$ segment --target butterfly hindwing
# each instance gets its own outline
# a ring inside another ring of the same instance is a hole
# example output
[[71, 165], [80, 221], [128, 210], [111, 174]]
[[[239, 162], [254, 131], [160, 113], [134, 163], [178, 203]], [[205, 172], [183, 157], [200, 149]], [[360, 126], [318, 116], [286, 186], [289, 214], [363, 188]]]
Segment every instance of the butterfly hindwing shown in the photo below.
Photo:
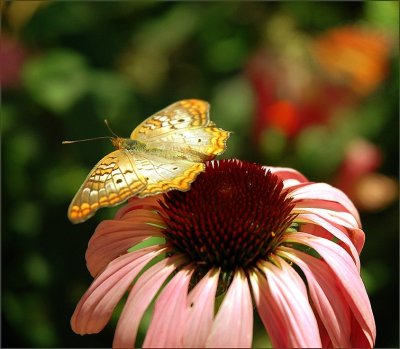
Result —
[[147, 146], [150, 148], [162, 149], [171, 153], [179, 154], [184, 158], [193, 161], [202, 161], [211, 160], [224, 151], [226, 147], [226, 142], [230, 133], [211, 125], [210, 127], [196, 128], [189, 130], [184, 130], [171, 133], [167, 133], [153, 138], [147, 142]]
[[186, 191], [190, 188], [190, 184], [196, 179], [197, 175], [205, 169], [204, 163], [200, 162], [194, 162], [182, 159], [176, 160], [169, 159], [152, 154], [135, 154], [135, 161], [137, 169], [144, 177], [147, 183], [146, 187], [140, 191], [137, 195], [139, 198], [166, 192], [173, 189], [178, 189], [182, 191]]
[[137, 169], [130, 153], [126, 149], [121, 149], [113, 152], [102, 159], [92, 170], [78, 191], [71, 203], [68, 211], [68, 215], [71, 221], [75, 223], [82, 222], [93, 216], [96, 211], [102, 207], [113, 206], [122, 202], [141, 191], [146, 185], [146, 181]]

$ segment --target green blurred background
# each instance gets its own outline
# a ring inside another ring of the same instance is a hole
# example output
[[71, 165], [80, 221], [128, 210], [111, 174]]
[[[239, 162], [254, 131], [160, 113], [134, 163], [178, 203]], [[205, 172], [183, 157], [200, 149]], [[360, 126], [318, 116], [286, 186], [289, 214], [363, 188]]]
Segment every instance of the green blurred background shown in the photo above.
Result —
[[[194, 2], [71, 2], [13, 1], [2, 3], [1, 61], [2, 204], [2, 347], [105, 347], [111, 345], [116, 316], [101, 334], [80, 337], [72, 332], [69, 321], [76, 304], [92, 280], [85, 266], [84, 255], [88, 240], [99, 222], [112, 216], [115, 208], [101, 210], [85, 224], [71, 225], [66, 215], [69, 202], [93, 165], [113, 148], [107, 139], [64, 146], [60, 141], [110, 135], [102, 120], [107, 119], [115, 133], [126, 138], [140, 121], [173, 102], [186, 98], [200, 98], [211, 102], [211, 117], [220, 127], [234, 132], [223, 157], [235, 157], [268, 165], [293, 167], [301, 171], [311, 180], [331, 183], [345, 191], [359, 207], [366, 236], [366, 244], [361, 256], [363, 278], [370, 296], [377, 324], [377, 347], [398, 347], [399, 343], [398, 142], [399, 135], [398, 2]], [[260, 326], [256, 324], [254, 347], [266, 346]]]

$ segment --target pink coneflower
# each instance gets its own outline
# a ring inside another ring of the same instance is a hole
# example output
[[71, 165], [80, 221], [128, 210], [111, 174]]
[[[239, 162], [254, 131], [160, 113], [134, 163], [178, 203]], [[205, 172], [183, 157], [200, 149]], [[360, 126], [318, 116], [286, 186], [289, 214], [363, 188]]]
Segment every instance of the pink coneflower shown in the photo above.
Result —
[[[142, 347], [251, 347], [253, 332], [253, 309], [257, 310], [274, 347], [370, 347], [374, 345], [376, 332], [374, 320], [368, 297], [360, 276], [359, 254], [364, 244], [364, 236], [356, 209], [342, 192], [326, 184], [310, 182], [297, 171], [286, 168], [270, 168], [235, 160], [223, 160], [208, 163], [205, 172], [198, 177], [188, 192], [173, 191], [159, 196], [132, 200], [118, 211], [115, 219], [102, 222], [91, 239], [86, 255], [88, 268], [95, 279], [79, 303], [71, 319], [72, 329], [79, 334], [98, 333], [107, 324], [116, 305], [127, 291], [128, 295], [117, 325], [113, 347], [134, 347], [139, 324], [152, 299], [156, 299], [151, 321]], [[165, 243], [134, 250], [133, 246], [152, 237], [164, 237]], [[159, 258], [148, 266], [155, 257]]]

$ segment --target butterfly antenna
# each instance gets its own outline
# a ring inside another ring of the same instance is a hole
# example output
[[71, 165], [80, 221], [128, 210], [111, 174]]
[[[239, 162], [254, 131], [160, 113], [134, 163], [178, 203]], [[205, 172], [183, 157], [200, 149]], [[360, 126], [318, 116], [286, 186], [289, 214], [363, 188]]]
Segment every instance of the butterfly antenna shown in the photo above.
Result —
[[107, 119], [104, 120], [104, 121], [108, 129], [111, 133], [113, 135], [117, 138], [120, 138], [111, 128], [109, 124]]
[[97, 137], [85, 139], [78, 140], [66, 141], [62, 141], [62, 144], [69, 144], [81, 142], [96, 140], [101, 139], [112, 139], [112, 137], [108, 136], [104, 136], [100, 137]]
[[[68, 141], [62, 141], [62, 144], [69, 144], [76, 143], [80, 142], [89, 141], [100, 139], [109, 139], [113, 140], [114, 138], [115, 137], [107, 136], [100, 136], [102, 137], [97, 137], [85, 139]], [[105, 123], [108, 129], [111, 133], [111, 134], [117, 138], [121, 138], [111, 129], [107, 120], [104, 120]]]

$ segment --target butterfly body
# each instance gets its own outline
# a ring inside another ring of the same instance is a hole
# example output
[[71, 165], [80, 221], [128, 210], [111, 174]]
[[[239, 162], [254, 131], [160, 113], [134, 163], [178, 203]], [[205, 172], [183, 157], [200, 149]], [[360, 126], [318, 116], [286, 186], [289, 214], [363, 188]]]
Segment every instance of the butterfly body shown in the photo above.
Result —
[[120, 137], [116, 137], [111, 139], [112, 144], [117, 148], [115, 149], [125, 149], [129, 151], [136, 152], [141, 152], [146, 151], [147, 148], [145, 143], [136, 140], [125, 138]]
[[210, 160], [214, 158], [225, 150], [229, 132], [216, 127], [214, 123], [210, 121], [208, 116], [209, 106], [207, 102], [192, 99], [179, 101], [162, 110], [145, 120], [134, 130], [129, 138], [116, 137], [111, 140], [117, 150], [104, 157], [91, 171], [72, 201], [67, 214], [73, 223], [83, 222], [92, 216], [99, 207], [114, 206], [133, 196], [144, 197], [169, 191], [174, 189], [185, 191], [189, 189], [190, 185], [205, 168], [204, 161]]

